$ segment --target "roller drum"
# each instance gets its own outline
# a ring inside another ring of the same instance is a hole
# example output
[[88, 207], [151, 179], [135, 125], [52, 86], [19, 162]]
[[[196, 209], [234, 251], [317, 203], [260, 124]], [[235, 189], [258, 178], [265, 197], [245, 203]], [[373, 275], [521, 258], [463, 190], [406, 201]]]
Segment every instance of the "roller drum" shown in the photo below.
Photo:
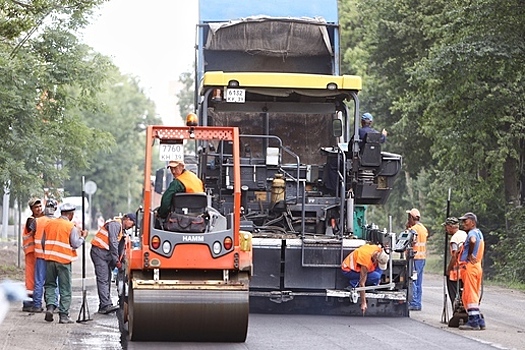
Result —
[[129, 329], [130, 339], [134, 341], [184, 341], [207, 342], [244, 342], [247, 334], [249, 311], [249, 294], [247, 290], [194, 289], [135, 289], [130, 291], [129, 318]]

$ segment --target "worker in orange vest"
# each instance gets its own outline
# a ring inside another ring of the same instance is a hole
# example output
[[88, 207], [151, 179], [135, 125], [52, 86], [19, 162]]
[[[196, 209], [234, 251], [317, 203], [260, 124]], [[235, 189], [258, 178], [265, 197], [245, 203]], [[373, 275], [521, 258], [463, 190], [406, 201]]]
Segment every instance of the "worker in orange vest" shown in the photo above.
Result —
[[453, 310], [454, 308], [454, 303], [459, 291], [462, 289], [462, 283], [459, 277], [459, 256], [460, 250], [467, 236], [466, 232], [459, 229], [459, 220], [455, 217], [449, 217], [443, 224], [448, 235], [452, 235], [450, 239], [449, 247], [450, 255], [450, 260], [447, 269], [447, 288], [452, 305]]
[[133, 213], [128, 213], [122, 217], [122, 220], [118, 219], [108, 220], [99, 230], [91, 242], [92, 246], [90, 253], [91, 258], [93, 262], [95, 271], [99, 301], [99, 308], [98, 313], [103, 314], [108, 314], [117, 310], [118, 306], [113, 305], [110, 295], [112, 272], [115, 267], [121, 269], [121, 261], [118, 250], [119, 242], [122, 238], [125, 230], [132, 228], [136, 223], [136, 215]]
[[44, 255], [44, 248], [43, 244], [44, 234], [44, 230], [50, 220], [55, 219], [54, 214], [57, 208], [57, 202], [53, 199], [47, 199], [44, 210], [44, 216], [38, 217], [36, 220], [36, 227], [34, 236], [36, 261], [35, 266], [33, 298], [33, 308], [29, 311], [36, 313], [43, 312], [42, 304], [43, 292], [46, 274], [46, 263]]
[[[389, 256], [380, 245], [370, 244], [366, 244], [359, 247], [346, 256], [341, 265], [342, 274], [349, 279], [350, 289], [360, 287], [379, 285], [383, 271], [387, 269], [389, 260]], [[366, 290], [360, 290], [361, 305], [361, 309], [364, 315], [367, 309]]]
[[[27, 218], [22, 237], [22, 245], [25, 257], [25, 285], [28, 297], [32, 298], [34, 287], [35, 264], [36, 260], [35, 253], [35, 244], [34, 239], [36, 219], [44, 215], [42, 209], [42, 203], [39, 198], [33, 197], [28, 201], [28, 205], [33, 214]], [[22, 310], [25, 311], [31, 312], [33, 308], [33, 304], [32, 300], [24, 300]]]
[[204, 186], [202, 180], [195, 174], [191, 171], [185, 169], [185, 163], [181, 160], [173, 160], [169, 162], [167, 167], [171, 172], [173, 176], [173, 180], [162, 196], [161, 200], [161, 204], [157, 211], [157, 215], [161, 218], [167, 217], [170, 212], [173, 196], [177, 193], [204, 193]]
[[61, 216], [55, 220], [50, 220], [44, 230], [44, 255], [46, 262], [45, 299], [46, 303], [46, 310], [45, 319], [48, 323], [53, 321], [53, 312], [56, 307], [56, 289], [58, 284], [60, 299], [58, 308], [59, 314], [59, 323], [65, 324], [74, 323], [69, 314], [71, 304], [72, 288], [72, 262], [77, 256], [76, 249], [84, 244], [88, 231], [77, 228], [71, 221], [74, 215], [75, 205], [68, 203], [64, 203], [61, 207]]
[[409, 310], [416, 311], [420, 311], [422, 307], [422, 290], [423, 276], [426, 259], [426, 245], [428, 236], [428, 232], [425, 226], [420, 221], [421, 215], [418, 209], [414, 208], [405, 212], [408, 214], [408, 219], [406, 224], [406, 228], [414, 231], [416, 235], [413, 245], [414, 257], [414, 271], [417, 275], [413, 282], [413, 288], [412, 299], [409, 304]]

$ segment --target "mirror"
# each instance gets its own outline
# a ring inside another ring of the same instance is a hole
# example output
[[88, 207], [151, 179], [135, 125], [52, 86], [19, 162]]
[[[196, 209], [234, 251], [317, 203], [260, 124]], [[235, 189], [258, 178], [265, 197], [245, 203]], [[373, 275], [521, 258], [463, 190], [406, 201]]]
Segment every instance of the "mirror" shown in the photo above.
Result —
[[334, 119], [332, 123], [332, 132], [334, 137], [341, 137], [343, 132], [342, 121], [339, 119]]

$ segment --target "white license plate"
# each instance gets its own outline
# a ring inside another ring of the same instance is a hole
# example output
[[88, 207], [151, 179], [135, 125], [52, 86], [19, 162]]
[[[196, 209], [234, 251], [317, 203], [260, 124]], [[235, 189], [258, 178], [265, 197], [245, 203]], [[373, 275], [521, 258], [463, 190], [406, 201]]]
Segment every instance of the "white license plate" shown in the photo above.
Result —
[[179, 160], [184, 160], [184, 145], [182, 144], [160, 144], [159, 154], [160, 156], [160, 160], [162, 161]]
[[245, 90], [243, 89], [237, 89], [229, 88], [227, 89], [226, 90], [226, 102], [233, 103], [244, 103], [245, 101]]

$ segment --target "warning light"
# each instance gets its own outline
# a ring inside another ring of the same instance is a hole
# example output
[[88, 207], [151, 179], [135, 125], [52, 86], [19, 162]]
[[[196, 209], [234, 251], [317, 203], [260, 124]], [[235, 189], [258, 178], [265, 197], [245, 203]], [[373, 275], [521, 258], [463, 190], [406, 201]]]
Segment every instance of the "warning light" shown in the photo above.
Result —
[[193, 113], [189, 113], [186, 118], [186, 126], [198, 126], [198, 119], [197, 115]]

